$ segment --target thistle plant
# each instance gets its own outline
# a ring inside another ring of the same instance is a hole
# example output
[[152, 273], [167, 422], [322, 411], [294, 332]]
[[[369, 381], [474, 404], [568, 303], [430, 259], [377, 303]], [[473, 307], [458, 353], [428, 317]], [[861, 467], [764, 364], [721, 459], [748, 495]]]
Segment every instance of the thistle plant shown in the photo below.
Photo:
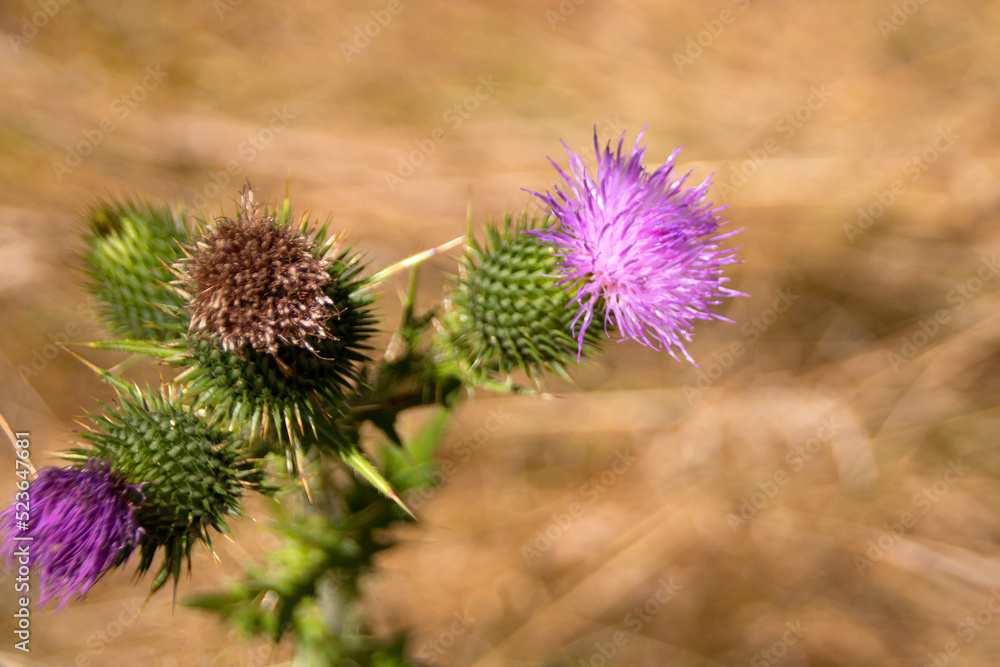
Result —
[[[570, 153], [570, 171], [552, 193], [536, 194], [541, 213], [507, 213], [477, 239], [469, 220], [467, 236], [373, 272], [323, 224], [304, 216], [295, 223], [289, 198], [277, 204], [258, 202], [248, 187], [239, 195], [234, 214], [196, 222], [166, 205], [108, 202], [91, 207], [84, 236], [86, 273], [113, 338], [88, 344], [131, 356], [109, 371], [83, 360], [114, 388], [116, 398], [91, 415], [80, 445], [64, 454], [68, 467], [42, 469], [31, 484], [34, 511], [28, 526], [38, 548], [39, 603], [68, 601], [92, 591], [99, 580], [139, 551], [137, 575], [153, 570], [152, 593], [172, 579], [175, 587], [198, 549], [211, 549], [213, 532], [227, 532], [252, 493], [270, 497], [283, 545], [225, 590], [188, 598], [186, 604], [213, 612], [250, 635], [295, 639], [298, 665], [410, 665], [405, 637], [376, 638], [356, 611], [361, 579], [372, 570], [374, 554], [393, 546], [387, 528], [416, 518], [405, 503], [407, 492], [432, 484], [435, 452], [459, 398], [477, 388], [509, 393], [539, 394], [548, 373], [570, 378], [574, 366], [599, 353], [606, 337], [630, 339], [686, 357], [696, 320], [726, 319], [711, 308], [739, 292], [726, 287], [725, 268], [736, 261], [735, 250], [723, 248], [722, 210], [706, 200], [708, 181], [692, 188], [674, 174], [677, 152], [652, 172], [643, 165], [644, 148], [601, 152], [595, 137], [596, 175], [591, 175], [580, 156]], [[465, 247], [438, 308], [418, 310], [416, 299], [420, 263], [461, 243]], [[378, 326], [374, 308], [384, 279], [405, 269], [410, 271], [401, 320], [381, 353], [372, 348]], [[142, 358], [160, 364], [163, 386], [139, 387], [119, 375]], [[396, 429], [401, 412], [434, 405], [422, 428], [406, 439]], [[0, 556], [13, 557], [17, 526], [12, 506], [0, 519]], [[368, 422], [382, 435], [363, 447], [361, 433]]]

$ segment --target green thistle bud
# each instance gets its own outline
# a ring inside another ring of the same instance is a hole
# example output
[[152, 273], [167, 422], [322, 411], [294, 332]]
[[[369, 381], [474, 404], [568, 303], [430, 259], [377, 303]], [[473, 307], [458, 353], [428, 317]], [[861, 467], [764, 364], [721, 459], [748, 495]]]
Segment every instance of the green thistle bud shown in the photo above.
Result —
[[93, 448], [75, 450], [65, 456], [82, 466], [89, 458], [104, 461], [129, 484], [138, 486], [142, 496], [135, 510], [135, 517], [141, 529], [139, 573], [148, 571], [159, 548], [164, 550], [164, 562], [153, 582], [155, 591], [172, 576], [177, 577], [184, 559], [190, 564], [191, 549], [198, 540], [211, 546], [210, 529], [229, 533], [226, 516], [243, 516], [241, 498], [247, 489], [260, 489], [263, 472], [258, 462], [247, 458], [247, 442], [212, 421], [199, 417], [171, 396], [135, 387], [119, 395], [119, 405], [113, 408], [102, 404], [103, 414], [90, 416], [95, 426], [82, 434]]
[[[536, 381], [545, 369], [565, 377], [565, 365], [578, 358], [579, 343], [570, 333], [575, 311], [570, 308], [574, 291], [557, 284], [554, 249], [538, 243], [533, 236], [523, 232], [536, 228], [538, 222], [522, 214], [515, 224], [509, 213], [504, 216], [503, 228], [491, 225], [486, 228], [486, 242], [482, 245], [471, 236], [465, 259], [448, 304], [446, 327], [461, 355], [470, 362], [470, 369], [509, 373], [520, 368]], [[584, 338], [583, 352], [588, 355], [596, 350], [597, 336], [589, 329]]]
[[91, 208], [85, 216], [89, 231], [83, 236], [87, 247], [83, 254], [86, 272], [91, 279], [90, 290], [101, 305], [100, 309], [106, 325], [119, 335], [132, 339], [165, 340], [179, 335], [186, 326], [177, 310], [184, 301], [168, 283], [173, 277], [168, 267], [181, 257], [181, 243], [186, 238], [185, 215], [166, 206], [132, 201], [115, 202], [100, 202]]

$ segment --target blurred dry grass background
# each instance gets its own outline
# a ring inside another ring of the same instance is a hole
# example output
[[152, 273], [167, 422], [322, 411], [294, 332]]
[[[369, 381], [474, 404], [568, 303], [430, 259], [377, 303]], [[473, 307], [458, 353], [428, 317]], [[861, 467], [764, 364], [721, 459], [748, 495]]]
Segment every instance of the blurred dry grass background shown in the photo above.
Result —
[[[556, 176], [544, 156], [563, 160], [559, 139], [583, 150], [596, 126], [603, 140], [645, 126], [651, 163], [683, 143], [682, 166], [700, 177], [716, 173], [715, 200], [726, 204], [743, 248], [733, 283], [751, 296], [723, 306], [734, 322], [701, 325], [691, 351], [701, 370], [632, 344], [616, 346], [577, 374], [577, 386], [549, 385], [557, 401], [479, 398], [462, 408], [443, 454], [457, 470], [423, 506], [424, 523], [405, 529], [370, 581], [368, 611], [381, 629], [410, 629], [417, 657], [455, 665], [856, 665], [996, 665], [1000, 579], [1000, 460], [997, 455], [1000, 319], [994, 258], [1000, 247], [1000, 145], [996, 120], [1000, 64], [1000, 4], [978, 0], [794, 2], [790, 0], [409, 2], [356, 54], [342, 49], [390, 2], [222, 0], [177, 3], [6, 0], [0, 8], [0, 408], [16, 429], [31, 430], [37, 465], [72, 439], [73, 420], [106, 392], [85, 368], [61, 352], [24, 381], [19, 375], [60, 331], [77, 342], [105, 335], [89, 315], [74, 256], [79, 212], [98, 195], [151, 193], [216, 215], [247, 177], [261, 194], [281, 195], [289, 179], [296, 208], [331, 215], [376, 267], [461, 234], [470, 185], [476, 223], [529, 202], [521, 188], [546, 189]], [[226, 627], [157, 595], [137, 616], [146, 588], [118, 572], [62, 613], [35, 612], [31, 660], [15, 654], [11, 632], [12, 580], [0, 582], [0, 665], [253, 665], [282, 663], [288, 649], [240, 643]], [[274, 544], [274, 536], [246, 520], [236, 524], [236, 543], [219, 543], [220, 567], [202, 552], [182, 593], [214, 587]], [[386, 177], [438, 127], [446, 134], [412, 175], [390, 189]], [[458, 126], [447, 112], [475, 92], [481, 77], [499, 84]], [[437, 299], [450, 262], [442, 258], [423, 274], [424, 304]], [[68, 174], [53, 165], [90, 141], [92, 148]], [[135, 93], [151, 67], [167, 74], [160, 84]], [[221, 191], [210, 186], [231, 160], [232, 177]], [[264, 142], [276, 108], [288, 122]], [[14, 477], [0, 473], [0, 496], [10, 496]], [[876, 214], [866, 229], [858, 226], [859, 206]], [[10, 449], [1, 449], [0, 466], [13, 471]], [[393, 323], [393, 286], [382, 306]]]

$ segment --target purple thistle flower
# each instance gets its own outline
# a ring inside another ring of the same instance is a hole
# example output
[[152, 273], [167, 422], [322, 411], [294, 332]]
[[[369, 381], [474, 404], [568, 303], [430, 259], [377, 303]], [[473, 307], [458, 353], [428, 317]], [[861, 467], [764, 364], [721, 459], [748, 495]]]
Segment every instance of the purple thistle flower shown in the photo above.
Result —
[[560, 283], [579, 288], [574, 301], [580, 308], [570, 327], [582, 351], [584, 336], [597, 311], [604, 310], [605, 331], [614, 326], [624, 337], [658, 349], [661, 345], [677, 360], [677, 350], [695, 366], [684, 344], [691, 341], [694, 320], [709, 319], [732, 321], [708, 310], [723, 297], [746, 296], [725, 286], [724, 266], [738, 262], [735, 249], [722, 249], [719, 242], [741, 230], [718, 234], [723, 209], [706, 200], [711, 178], [694, 187], [683, 187], [691, 173], [675, 179], [673, 175], [678, 147], [663, 165], [650, 172], [642, 165], [644, 150], [641, 131], [632, 150], [623, 155], [624, 132], [614, 154], [608, 145], [602, 155], [595, 130], [594, 143], [597, 160], [597, 177], [592, 177], [580, 157], [563, 144], [569, 155], [570, 176], [550, 159], [565, 182], [565, 191], [555, 184], [555, 193], [536, 194], [559, 222], [548, 229], [530, 231], [544, 243], [555, 248]]
[[[139, 492], [139, 486], [126, 484], [107, 464], [90, 461], [84, 469], [47, 467], [40, 471], [29, 487], [28, 531], [21, 530], [15, 516], [25, 510], [16, 500], [0, 517], [0, 532], [7, 533], [0, 545], [0, 556], [5, 556], [7, 569], [13, 565], [17, 549], [28, 547], [28, 565], [36, 573], [39, 584], [39, 605], [44, 606], [52, 597], [60, 600], [59, 609], [73, 597], [84, 595], [106, 572], [126, 559], [142, 533], [135, 517], [130, 497]], [[33, 540], [15, 540], [15, 537], [29, 537]]]

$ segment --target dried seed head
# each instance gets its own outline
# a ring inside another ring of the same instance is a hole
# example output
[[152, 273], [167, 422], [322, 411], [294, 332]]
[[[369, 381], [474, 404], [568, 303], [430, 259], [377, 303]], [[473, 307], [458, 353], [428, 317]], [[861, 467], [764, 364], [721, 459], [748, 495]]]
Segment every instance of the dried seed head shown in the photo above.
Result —
[[324, 292], [324, 286], [330, 281], [328, 260], [315, 257], [313, 240], [262, 212], [262, 205], [254, 202], [252, 192], [244, 192], [236, 220], [222, 217], [189, 252], [187, 275], [190, 289], [193, 294], [191, 328], [218, 339], [225, 350], [234, 351], [246, 343], [256, 350], [276, 354], [280, 343], [313, 349], [306, 338], [321, 339], [329, 336], [325, 321], [338, 314], [332, 300]]

